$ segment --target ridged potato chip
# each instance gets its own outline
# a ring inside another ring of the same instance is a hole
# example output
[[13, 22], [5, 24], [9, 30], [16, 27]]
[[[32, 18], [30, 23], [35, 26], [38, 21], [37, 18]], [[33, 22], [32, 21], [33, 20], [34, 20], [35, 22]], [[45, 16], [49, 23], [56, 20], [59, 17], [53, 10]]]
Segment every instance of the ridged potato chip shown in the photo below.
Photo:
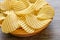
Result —
[[54, 9], [49, 5], [45, 5], [45, 6], [41, 8], [37, 16], [39, 19], [48, 19], [53, 18], [54, 14]]
[[0, 23], [1, 25], [6, 16], [3, 12], [5, 11], [1, 9], [0, 10]]
[[11, 1], [9, 0], [4, 0], [2, 5], [4, 6], [2, 6], [4, 10], [11, 10]]
[[32, 4], [27, 8], [23, 10], [14, 12], [18, 15], [25, 14], [33, 13], [32, 12], [34, 11], [34, 7], [32, 5]]
[[30, 5], [28, 1], [29, 0], [22, 0], [24, 4], [28, 7]]
[[5, 15], [2, 13], [0, 13], [0, 20], [1, 20], [5, 19]]
[[33, 4], [30, 4], [29, 7], [28, 7], [25, 9], [20, 11], [16, 11], [17, 16], [18, 15], [25, 14], [33, 13], [34, 14], [37, 12], [34, 10], [38, 10], [44, 5], [48, 3], [44, 1], [42, 3], [42, 0], [39, 0], [39, 3], [38, 0], [37, 1], [37, 2]]
[[32, 15], [26, 15], [26, 23], [31, 27], [35, 29], [39, 29], [50, 22], [52, 20], [50, 19], [42, 21], [38, 20], [36, 16]]
[[29, 6], [28, 2], [25, 1], [24, 3], [23, 0], [4, 0], [3, 3], [0, 3], [1, 4], [1, 8], [5, 10], [15, 10], [16, 11], [24, 9], [28, 7]]
[[37, 12], [42, 6], [43, 6], [47, 4], [48, 3], [44, 0], [36, 0], [35, 4], [34, 2], [34, 7]]
[[23, 29], [28, 33], [33, 33], [35, 30], [27, 25], [24, 21], [20, 20], [18, 22], [19, 24], [22, 28]]
[[42, 28], [43, 27], [52, 21], [52, 19], [46, 19], [48, 20], [44, 20], [40, 21], [40, 25], [39, 28]]
[[[16, 11], [16, 14], [19, 15], [24, 14], [28, 14], [34, 11], [34, 6], [36, 5], [30, 4], [29, 7], [28, 7], [25, 9], [20, 11]], [[21, 0], [23, 1], [25, 0]]]
[[24, 3], [23, 0], [11, 0], [11, 5], [13, 10], [18, 11], [22, 10], [28, 7], [30, 5], [25, 1]]
[[6, 10], [6, 8], [4, 6], [4, 2], [0, 2], [0, 12], [2, 8], [2, 10]]
[[0, 13], [0, 23], [1, 25], [4, 19], [5, 19], [5, 15], [2, 13]]
[[40, 23], [38, 19], [37, 20], [36, 16], [29, 14], [31, 15], [26, 15], [26, 23], [31, 27], [35, 29], [40, 29], [37, 27], [41, 26], [38, 24]]
[[38, 0], [29, 0], [30, 3], [34, 3]]
[[8, 11], [10, 12], [6, 12], [10, 14], [8, 15], [7, 16], [4, 21], [3, 20], [2, 26], [1, 29], [2, 27], [2, 32], [7, 33], [13, 32], [14, 31], [18, 28], [19, 28], [17, 16], [15, 15], [13, 11]]
[[[18, 30], [16, 29], [21, 28], [28, 33], [32, 33], [39, 29], [44, 27], [46, 25], [51, 21], [52, 21], [53, 15], [54, 17], [54, 12], [53, 8], [49, 5], [47, 5], [48, 3], [44, 0], [5, 0], [1, 3], [0, 4], [0, 10], [1, 8], [0, 13], [0, 21], [1, 23], [0, 24], [3, 24], [1, 26], [2, 32], [7, 33], [13, 33], [11, 32]], [[1, 21], [2, 19], [3, 21], [4, 22]], [[39, 19], [40, 19], [40, 20], [39, 21]]]

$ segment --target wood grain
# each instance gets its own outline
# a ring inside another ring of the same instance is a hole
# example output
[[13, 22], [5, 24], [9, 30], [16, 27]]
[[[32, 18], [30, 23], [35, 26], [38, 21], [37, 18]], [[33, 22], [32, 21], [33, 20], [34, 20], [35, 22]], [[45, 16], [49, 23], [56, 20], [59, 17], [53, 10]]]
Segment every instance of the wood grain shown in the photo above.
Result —
[[60, 15], [60, 0], [46, 0], [54, 7], [55, 11], [55, 16], [53, 22], [49, 25], [47, 29], [44, 30], [40, 33], [34, 36], [28, 37], [17, 37], [10, 35], [4, 34], [1, 32], [1, 28], [0, 31], [0, 40], [60, 40], [60, 17], [59, 19]]

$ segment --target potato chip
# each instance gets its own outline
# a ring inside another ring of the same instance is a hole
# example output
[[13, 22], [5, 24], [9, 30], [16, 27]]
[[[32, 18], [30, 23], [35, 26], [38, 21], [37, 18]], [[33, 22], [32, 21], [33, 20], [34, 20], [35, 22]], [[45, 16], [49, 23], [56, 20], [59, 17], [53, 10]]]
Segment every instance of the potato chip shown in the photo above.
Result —
[[48, 20], [44, 21], [46, 20], [42, 21], [39, 20], [35, 17], [37, 16], [31, 15], [26, 15], [26, 23], [31, 27], [35, 29], [39, 29], [43, 26], [50, 22], [51, 20], [52, 19]]
[[40, 21], [40, 23], [39, 26], [40, 24], [39, 28], [42, 28], [43, 27], [52, 21], [52, 19], [46, 19], [48, 20], [44, 20]]
[[[35, 4], [30, 4], [30, 6], [28, 8], [25, 9], [20, 11], [16, 11], [16, 13], [17, 15], [21, 15], [21, 14], [29, 14], [29, 13], [33, 13], [33, 14], [37, 12], [35, 10], [39, 10], [43, 5], [45, 5], [46, 3], [45, 1], [41, 2], [41, 0], [40, 0], [40, 2], [38, 3], [38, 1]], [[40, 2], [41, 2], [41, 3]], [[44, 4], [43, 3], [44, 3]]]
[[4, 0], [3, 5], [4, 6], [2, 6], [4, 10], [11, 10], [11, 1], [9, 0]]
[[0, 23], [1, 25], [4, 19], [5, 19], [5, 15], [2, 13], [0, 13]]
[[4, 6], [4, 2], [0, 2], [0, 12], [2, 8], [2, 10], [6, 10]]
[[29, 27], [24, 21], [20, 20], [18, 22], [19, 24], [22, 28], [23, 29], [28, 33], [33, 33], [35, 30]]
[[11, 5], [13, 10], [18, 11], [22, 10], [28, 7], [30, 5], [26, 2], [24, 2], [21, 0], [17, 1], [19, 0], [11, 0]]
[[45, 5], [45, 6], [41, 8], [39, 12], [37, 17], [40, 19], [48, 19], [53, 18], [54, 14], [54, 11], [52, 7], [48, 5]]
[[2, 32], [7, 33], [13, 32], [14, 31], [18, 28], [19, 28], [17, 16], [15, 15], [13, 11], [8, 11], [10, 12], [6, 12], [10, 14], [8, 15], [7, 16], [4, 21], [3, 20], [2, 26], [1, 29], [2, 27]]
[[29, 0], [20, 0], [28, 7], [30, 5], [28, 1]]
[[44, 0], [37, 0], [34, 4], [35, 10], [39, 10], [42, 6], [46, 5], [48, 3]]
[[[43, 27], [48, 24], [51, 20], [52, 17], [53, 19], [54, 14], [54, 10], [53, 9], [50, 5], [46, 5], [49, 4], [44, 0], [4, 0], [4, 1], [0, 3], [0, 10], [1, 8], [0, 13], [0, 21], [1, 23], [0, 24], [2, 24], [2, 28], [1, 26], [2, 32], [6, 33], [10, 33], [14, 31], [18, 28], [20, 28], [24, 29], [24, 31], [28, 32], [26, 33], [31, 33], [35, 32], [36, 29], [39, 29]], [[1, 21], [2, 19], [3, 21], [4, 22]], [[39, 19], [41, 20], [38, 20]]]
[[36, 5], [38, 4], [33, 5], [32, 3], [29, 7], [21, 11], [17, 11], [16, 14], [19, 15], [24, 14], [28, 14], [34, 11], [35, 5]]
[[29, 0], [30, 3], [34, 3], [38, 0]]
[[2, 13], [0, 13], [0, 21], [5, 19], [5, 15]]
[[32, 4], [27, 8], [23, 10], [14, 12], [18, 15], [25, 14], [27, 14], [31, 13], [35, 10], [33, 9], [34, 7], [32, 5]]
[[39, 22], [39, 21], [36, 17], [36, 16], [29, 14], [31, 15], [26, 15], [26, 23], [31, 27], [35, 29], [39, 29], [39, 25], [40, 27]]

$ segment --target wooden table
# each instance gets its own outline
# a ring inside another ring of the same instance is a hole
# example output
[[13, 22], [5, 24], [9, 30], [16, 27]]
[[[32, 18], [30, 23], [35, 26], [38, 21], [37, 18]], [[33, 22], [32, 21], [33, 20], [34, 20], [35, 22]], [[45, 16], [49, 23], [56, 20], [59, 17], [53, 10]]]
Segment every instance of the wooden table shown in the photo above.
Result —
[[50, 25], [49, 25], [47, 29], [44, 30], [40, 33], [34, 36], [30, 37], [15, 37], [11, 35], [7, 35], [2, 33], [0, 29], [0, 40], [60, 40], [60, 17], [59, 19], [60, 15], [60, 0], [46, 0], [54, 7], [55, 11], [55, 15], [54, 19]]

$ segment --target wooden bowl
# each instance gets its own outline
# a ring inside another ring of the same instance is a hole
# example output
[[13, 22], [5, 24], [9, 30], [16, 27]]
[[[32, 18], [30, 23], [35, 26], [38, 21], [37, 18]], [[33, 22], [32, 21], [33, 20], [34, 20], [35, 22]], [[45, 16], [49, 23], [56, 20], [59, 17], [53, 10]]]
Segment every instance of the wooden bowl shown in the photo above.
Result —
[[[33, 33], [28, 33], [24, 31], [24, 30], [20, 28], [21, 29], [17, 29], [9, 34], [19, 37], [26, 37], [35, 35], [39, 33], [44, 29], [48, 27], [48, 25], [51, 23], [52, 19], [50, 22], [45, 25], [41, 28], [37, 30]], [[1, 23], [0, 25], [1, 27]], [[1, 22], [2, 22], [2, 21], [1, 20]]]
[[26, 32], [22, 29], [18, 29], [11, 33], [9, 33], [15, 36], [22, 37], [26, 37], [35, 35], [39, 33], [44, 29], [47, 27], [49, 27], [47, 26], [51, 23], [52, 19], [48, 24], [45, 25], [41, 28], [37, 30], [33, 33], [28, 33]]

